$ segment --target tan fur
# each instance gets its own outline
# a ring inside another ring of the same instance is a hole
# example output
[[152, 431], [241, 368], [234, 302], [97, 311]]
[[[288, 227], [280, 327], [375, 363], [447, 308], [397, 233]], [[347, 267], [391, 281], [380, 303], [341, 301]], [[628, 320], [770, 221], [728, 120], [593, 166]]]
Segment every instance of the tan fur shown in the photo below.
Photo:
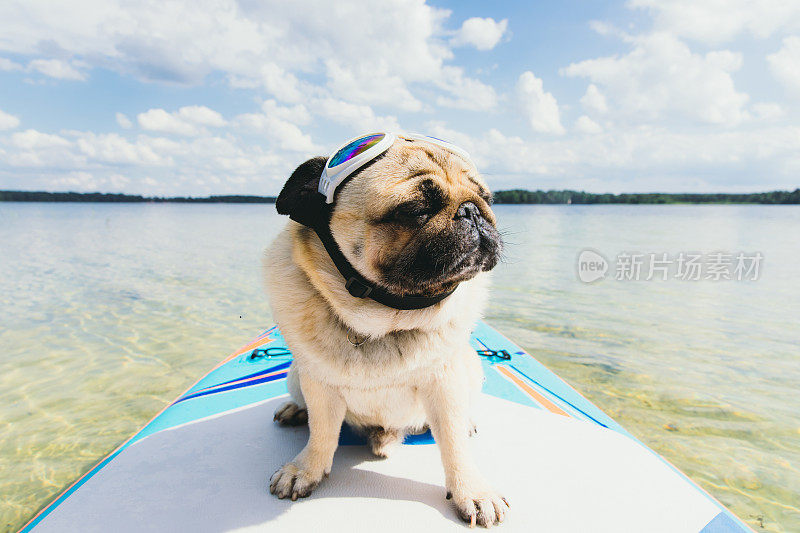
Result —
[[[470, 401], [480, 390], [483, 377], [479, 358], [468, 342], [470, 330], [478, 318], [488, 295], [488, 274], [483, 273], [460, 283], [452, 295], [430, 308], [407, 311], [394, 310], [368, 299], [355, 299], [345, 289], [343, 281], [314, 232], [291, 221], [264, 254], [265, 282], [275, 319], [295, 357], [288, 379], [293, 406], [278, 409], [288, 424], [297, 419], [297, 411], [307, 408], [310, 431], [309, 443], [294, 459], [271, 478], [271, 490], [279, 497], [305, 497], [330, 470], [342, 420], [366, 428], [383, 428], [382, 432], [371, 437], [372, 448], [381, 455], [407, 431], [418, 431], [429, 425], [441, 450], [447, 485], [461, 518], [489, 526], [504, 517], [502, 497], [491, 489], [478, 472], [467, 449]], [[397, 141], [385, 156], [358, 174], [339, 193], [330, 229], [347, 259], [367, 278], [380, 280], [380, 265], [392, 259], [413, 236], [379, 227], [373, 222], [392, 207], [407, 199], [414, 182], [409, 175], [423, 172], [447, 191], [448, 204], [440, 215], [444, 224], [464, 201], [473, 201], [493, 224], [494, 214], [478, 193], [484, 185], [472, 164], [432, 144]], [[348, 330], [368, 338], [364, 344], [354, 348], [347, 339]]]

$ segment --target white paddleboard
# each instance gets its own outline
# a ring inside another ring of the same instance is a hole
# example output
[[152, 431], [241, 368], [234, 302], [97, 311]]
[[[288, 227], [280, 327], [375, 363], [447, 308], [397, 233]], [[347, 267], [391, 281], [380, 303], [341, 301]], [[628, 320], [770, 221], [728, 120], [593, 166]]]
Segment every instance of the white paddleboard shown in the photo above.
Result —
[[[280, 427], [273, 422], [273, 412], [286, 398], [286, 372], [293, 359], [279, 331], [272, 327], [251, 343], [230, 356], [40, 512], [21, 531], [25, 532], [241, 531], [286, 532], [343, 531], [354, 532], [463, 531], [465, 527], [445, 497], [444, 478], [438, 449], [429, 434], [411, 437], [387, 459], [375, 459], [359, 437], [344, 426], [331, 473], [308, 498], [296, 501], [280, 500], [268, 493], [268, 477], [306, 445], [307, 427]], [[509, 500], [512, 506], [501, 532], [549, 532], [724, 533], [752, 530], [670, 464], [644, 445], [532, 357], [483, 322], [478, 324], [471, 341], [482, 358], [486, 380], [475, 418], [479, 431], [471, 440], [480, 470]]]

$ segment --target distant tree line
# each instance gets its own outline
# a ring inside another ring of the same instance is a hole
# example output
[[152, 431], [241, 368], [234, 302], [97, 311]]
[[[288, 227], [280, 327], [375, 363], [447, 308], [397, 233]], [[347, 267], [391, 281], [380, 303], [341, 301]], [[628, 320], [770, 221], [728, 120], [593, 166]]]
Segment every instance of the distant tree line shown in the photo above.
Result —
[[[518, 189], [494, 192], [494, 199], [496, 204], [625, 204], [730, 203], [779, 204], [800, 204], [800, 188], [793, 191], [777, 191], [760, 193], [740, 194], [714, 193], [668, 193], [600, 194], [567, 190], [533, 191]], [[238, 195], [221, 195], [205, 197], [147, 197], [139, 195], [96, 193], [15, 191], [0, 191], [0, 201], [43, 202], [114, 202], [193, 203], [275, 203], [275, 196]]]
[[164, 203], [168, 202], [175, 203], [275, 203], [275, 197], [269, 196], [239, 195], [223, 195], [204, 197], [146, 197], [138, 195], [99, 193], [55, 192], [15, 191], [0, 191], [0, 201], [44, 202], [143, 202]]
[[599, 194], [568, 190], [532, 191], [519, 189], [494, 192], [494, 199], [496, 204], [650, 204], [701, 203], [745, 203], [768, 204], [800, 204], [800, 188], [793, 191], [779, 191], [743, 194], [711, 193], [651, 193]]

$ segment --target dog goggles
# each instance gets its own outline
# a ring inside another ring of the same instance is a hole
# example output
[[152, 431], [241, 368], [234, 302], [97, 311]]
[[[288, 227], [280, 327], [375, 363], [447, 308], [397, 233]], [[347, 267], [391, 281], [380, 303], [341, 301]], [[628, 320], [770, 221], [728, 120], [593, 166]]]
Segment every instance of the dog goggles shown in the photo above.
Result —
[[336, 189], [353, 173], [363, 166], [388, 150], [397, 138], [401, 138], [413, 141], [422, 141], [437, 145], [459, 156], [467, 161], [471, 161], [468, 153], [462, 149], [450, 143], [437, 138], [418, 134], [397, 134], [388, 132], [365, 135], [352, 139], [333, 152], [327, 161], [320, 178], [318, 190], [325, 198], [328, 204], [333, 203]]

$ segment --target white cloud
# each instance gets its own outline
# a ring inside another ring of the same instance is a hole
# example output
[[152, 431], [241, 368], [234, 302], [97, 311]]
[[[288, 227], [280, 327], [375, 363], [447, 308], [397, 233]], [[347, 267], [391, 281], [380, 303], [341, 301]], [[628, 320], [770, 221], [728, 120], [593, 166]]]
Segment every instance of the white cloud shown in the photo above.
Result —
[[199, 106], [198, 105], [181, 107], [178, 111], [178, 117], [195, 124], [204, 125], [214, 127], [221, 127], [226, 125], [226, 122], [220, 113], [205, 106]]
[[587, 78], [604, 89], [607, 96], [612, 97], [615, 111], [634, 121], [655, 120], [676, 112], [686, 117], [707, 123], [735, 126], [747, 116], [744, 107], [748, 100], [748, 95], [737, 91], [730, 74], [741, 67], [742, 55], [726, 50], [708, 52], [704, 55], [693, 53], [686, 44], [667, 33], [655, 33], [635, 37], [629, 54], [590, 59], [571, 64], [560, 71], [563, 75]]
[[[206, 0], [163, 3], [153, 0], [133, 4], [119, 0], [110, 0], [99, 6], [55, 4], [46, 0], [0, 2], [0, 50], [23, 56], [38, 56], [44, 48], [58, 52], [58, 59], [34, 60], [58, 63], [34, 63], [38, 69], [66, 78], [79, 79], [85, 77], [76, 66], [75, 60], [83, 61], [81, 69], [105, 68], [143, 80], [199, 85], [212, 73], [221, 73], [234, 87], [264, 87], [273, 98], [295, 104], [310, 96], [335, 98], [358, 104], [376, 104], [408, 111], [422, 110], [420, 100], [412, 93], [412, 86], [447, 92], [449, 75], [443, 70], [453, 55], [443, 24], [451, 13], [416, 0], [399, 0], [381, 5], [381, 9], [365, 9], [363, 3], [351, 1], [307, 0], [301, 4], [274, 1], [242, 2], [235, 0]], [[313, 84], [305, 80], [322, 71], [324, 79]], [[489, 35], [491, 41], [504, 23], [500, 21]]]
[[243, 129], [265, 134], [268, 139], [284, 150], [296, 152], [308, 153], [318, 151], [319, 147], [314, 143], [310, 135], [304, 133], [298, 125], [307, 124], [310, 120], [310, 115], [304, 105], [286, 106], [281, 106], [273, 100], [267, 100], [262, 105], [262, 113], [248, 113], [237, 116], [234, 124]]
[[78, 70], [72, 65], [64, 61], [56, 59], [38, 59], [28, 62], [27, 71], [34, 71], [56, 79], [82, 81], [86, 79], [86, 75]]
[[412, 95], [401, 76], [391, 73], [387, 63], [374, 67], [366, 65], [355, 68], [347, 68], [337, 59], [331, 59], [326, 62], [326, 69], [328, 77], [328, 86], [336, 96], [349, 100], [369, 104], [377, 104], [396, 107], [406, 111], [418, 111], [422, 109], [422, 103]]
[[133, 127], [131, 120], [124, 114], [118, 111], [115, 116], [117, 124], [124, 129], [129, 129]]
[[763, 120], [774, 120], [784, 116], [785, 112], [781, 105], [773, 102], [760, 102], [752, 104], [752, 109], [756, 117]]
[[0, 110], [0, 131], [13, 129], [19, 126], [20, 122], [19, 118], [15, 116]]
[[[274, 194], [300, 160], [317, 152], [285, 156], [282, 150], [273, 152], [230, 135], [222, 137], [205, 132], [196, 137], [172, 139], [144, 134], [129, 138], [115, 133], [105, 134], [86, 131], [63, 131], [56, 135], [29, 129], [0, 139], [0, 168], [11, 169], [19, 179], [24, 179], [27, 188], [41, 188], [51, 190], [125, 190], [129, 192], [148, 194], [189, 194], [194, 195], [232, 193]], [[280, 150], [276, 143], [273, 150]]]
[[305, 105], [299, 104], [291, 106], [281, 106], [274, 100], [266, 100], [262, 103], [261, 108], [264, 114], [277, 117], [297, 125], [306, 125], [310, 123], [312, 119], [311, 115]]
[[161, 165], [170, 164], [170, 156], [159, 154], [157, 149], [150, 143], [150, 139], [145, 138], [137, 142], [132, 142], [116, 133], [106, 134], [98, 134], [91, 132], [69, 132], [69, 135], [75, 138], [74, 143], [81, 155], [94, 162], [110, 164]]
[[55, 189], [63, 190], [67, 189], [71, 191], [80, 192], [121, 192], [123, 189], [131, 180], [122, 174], [113, 174], [102, 176], [96, 175], [95, 173], [84, 171], [70, 171], [65, 174], [55, 178], [52, 183]]
[[70, 145], [69, 141], [62, 137], [57, 135], [44, 133], [32, 129], [28, 129], [23, 132], [14, 133], [11, 137], [11, 145], [17, 148], [28, 149], [44, 148], [45, 149], [66, 147]]
[[318, 147], [313, 142], [310, 135], [303, 133], [299, 127], [287, 121], [274, 117], [267, 116], [264, 125], [264, 130], [279, 147], [285, 150], [305, 153], [318, 151]]
[[478, 111], [484, 111], [494, 108], [497, 102], [497, 97], [494, 89], [478, 80], [464, 76], [463, 70], [458, 67], [444, 67], [442, 71], [444, 77], [437, 84], [449, 94], [449, 96], [439, 96], [436, 101], [439, 106]]
[[99, 181], [91, 173], [84, 171], [71, 171], [64, 175], [55, 179], [52, 184], [58, 188], [68, 189], [72, 191], [81, 192], [92, 192], [97, 191], [100, 185]]
[[192, 136], [199, 135], [201, 130], [197, 125], [187, 122], [173, 113], [169, 113], [163, 109], [151, 109], [143, 113], [137, 114], [137, 121], [140, 127], [146, 130], [179, 135]]
[[599, 124], [587, 116], [582, 114], [577, 120], [575, 124], [575, 128], [577, 132], [588, 134], [595, 134], [600, 133], [604, 130]]
[[782, 48], [777, 52], [767, 56], [767, 61], [772, 74], [785, 86], [792, 91], [798, 96], [800, 96], [800, 37], [796, 36], [793, 36], [783, 39]]
[[473, 46], [479, 50], [491, 50], [498, 44], [506, 33], [508, 24], [507, 18], [498, 22], [491, 18], [485, 18], [473, 17], [464, 21], [461, 27], [450, 41], [453, 46], [462, 46], [469, 45]]
[[400, 131], [401, 129], [396, 116], [377, 116], [371, 107], [363, 105], [354, 104], [330, 98], [317, 100], [313, 104], [314, 112], [321, 116], [340, 124], [350, 127], [350, 131], [355, 134], [371, 131]]
[[224, 126], [226, 122], [221, 114], [205, 106], [186, 106], [181, 108], [176, 112], [170, 113], [162, 109], [152, 109], [137, 115], [137, 121], [140, 127], [146, 130], [185, 136], [197, 136], [205, 131], [203, 126], [220, 127]]
[[654, 15], [656, 29], [669, 32], [675, 35], [706, 43], [717, 44], [729, 41], [744, 33], [763, 39], [779, 32], [794, 31], [800, 29], [800, 6], [798, 2], [782, 0], [630, 0], [629, 5], [636, 8], [644, 8]]
[[[11, 166], [38, 168], [47, 167], [83, 170], [98, 164], [117, 165], [121, 164], [138, 166], [163, 165], [171, 164], [171, 155], [159, 149], [159, 144], [148, 137], [143, 137], [136, 141], [131, 141], [117, 134], [98, 134], [91, 132], [65, 131], [58, 135], [45, 133], [31, 129], [15, 133], [8, 139], [8, 145], [16, 149], [9, 157], [8, 162]], [[168, 149], [175, 150], [175, 144]]]
[[244, 87], [249, 83], [251, 87], [257, 86], [260, 82], [266, 90], [280, 100], [284, 102], [296, 103], [302, 100], [306, 94], [311, 94], [313, 91], [312, 85], [302, 82], [293, 74], [273, 63], [266, 63], [261, 66], [259, 74], [255, 80], [244, 77], [239, 77]]
[[7, 146], [13, 149], [7, 153], [6, 161], [10, 166], [25, 167], [80, 167], [84, 162], [78, 154], [74, 153], [74, 145], [67, 139], [58, 135], [45, 133], [32, 129], [13, 133], [6, 142]]
[[590, 84], [587, 89], [584, 95], [580, 100], [580, 102], [587, 111], [598, 113], [607, 113], [608, 108], [605, 97], [594, 84]]
[[19, 64], [6, 58], [0, 57], [0, 71], [18, 71], [23, 69], [22, 65]]
[[274, 100], [266, 100], [261, 104], [261, 113], [248, 113], [237, 116], [234, 124], [253, 130], [260, 130], [265, 129], [268, 120], [277, 119], [288, 122], [295, 125], [306, 125], [311, 122], [311, 115], [305, 105], [299, 104], [292, 106], [283, 106], [279, 104]]
[[542, 79], [537, 78], [531, 71], [526, 71], [519, 78], [516, 88], [518, 100], [531, 126], [535, 131], [545, 133], [563, 134], [565, 131], [561, 123], [557, 101], [551, 93], [544, 91]]
[[605, 36], [616, 36], [625, 39], [628, 35], [617, 28], [613, 25], [603, 21], [593, 20], [589, 22], [590, 28], [594, 31], [600, 35]]
[[468, 136], [438, 123], [429, 125], [433, 134], [452, 141], [468, 150], [492, 188], [526, 187], [531, 188], [573, 188], [601, 192], [629, 192], [635, 190], [662, 190], [667, 192], [736, 190], [753, 191], [781, 188], [796, 188], [796, 173], [800, 166], [800, 126], [742, 128], [735, 130], [673, 132], [661, 127], [641, 126], [611, 129], [589, 135], [528, 139], [505, 134], [494, 127], [477, 136]]

